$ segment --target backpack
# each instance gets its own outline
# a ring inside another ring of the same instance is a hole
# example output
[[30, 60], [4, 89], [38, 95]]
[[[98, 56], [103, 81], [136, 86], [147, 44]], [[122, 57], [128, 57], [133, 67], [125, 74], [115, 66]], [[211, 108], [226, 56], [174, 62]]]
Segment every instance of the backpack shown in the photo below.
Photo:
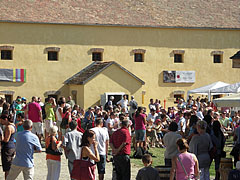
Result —
[[136, 102], [134, 101], [133, 100], [132, 107], [134, 110], [138, 108], [138, 106]]
[[67, 114], [69, 113], [66, 113], [62, 119], [62, 121], [60, 125], [60, 128], [65, 129], [67, 129], [68, 123], [68, 118]]

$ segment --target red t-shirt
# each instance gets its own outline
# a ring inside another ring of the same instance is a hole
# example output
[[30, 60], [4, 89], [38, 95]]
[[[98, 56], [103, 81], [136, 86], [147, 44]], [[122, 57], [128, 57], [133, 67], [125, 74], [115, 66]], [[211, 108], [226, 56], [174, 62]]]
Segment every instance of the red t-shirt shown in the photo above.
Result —
[[39, 104], [35, 102], [31, 102], [33, 103], [29, 103], [27, 109], [28, 107], [28, 117], [31, 121], [32, 119], [32, 122], [41, 122], [41, 120], [39, 112], [41, 112], [41, 108]]
[[110, 143], [112, 143], [116, 149], [119, 148], [122, 143], [126, 142], [127, 144], [123, 147], [119, 153], [119, 155], [130, 155], [131, 151], [131, 137], [128, 129], [124, 127], [120, 128], [122, 129], [119, 129], [113, 133], [110, 139]]

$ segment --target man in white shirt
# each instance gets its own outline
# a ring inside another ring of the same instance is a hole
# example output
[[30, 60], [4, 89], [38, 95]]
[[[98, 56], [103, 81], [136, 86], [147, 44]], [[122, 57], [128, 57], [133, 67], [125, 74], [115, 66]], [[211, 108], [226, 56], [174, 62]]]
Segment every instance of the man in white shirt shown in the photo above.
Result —
[[178, 132], [179, 131], [184, 134], [185, 133], [186, 125], [186, 120], [183, 116], [183, 112], [181, 111], [178, 112], [179, 116], [178, 128]]
[[97, 118], [95, 121], [95, 123], [96, 127], [92, 128], [91, 130], [95, 132], [95, 138], [98, 143], [98, 150], [100, 157], [100, 161], [98, 162], [97, 163], [98, 172], [99, 176], [99, 180], [103, 180], [104, 179], [105, 169], [106, 161], [108, 153], [109, 137], [108, 133], [106, 129], [107, 128], [103, 128], [103, 120], [101, 118]]
[[203, 115], [203, 108], [200, 108], [196, 115], [200, 120], [203, 120], [204, 116]]
[[128, 105], [127, 95], [123, 95], [123, 99], [122, 99], [116, 103], [119, 104], [120, 104], [121, 108], [126, 110], [125, 111], [127, 114], [128, 112], [128, 107], [129, 103]]
[[156, 118], [158, 115], [156, 112], [156, 109], [150, 109], [150, 112], [147, 117], [147, 121], [150, 121], [152, 119], [153, 122], [155, 122]]

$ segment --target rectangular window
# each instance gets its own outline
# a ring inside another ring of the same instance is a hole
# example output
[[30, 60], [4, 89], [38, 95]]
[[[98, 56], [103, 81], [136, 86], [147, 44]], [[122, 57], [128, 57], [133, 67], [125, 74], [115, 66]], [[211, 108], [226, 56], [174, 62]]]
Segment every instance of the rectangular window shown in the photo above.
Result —
[[134, 56], [134, 62], [143, 62], [144, 61], [143, 58], [143, 54], [141, 53], [135, 53]]
[[48, 60], [51, 61], [57, 61], [58, 59], [58, 52], [54, 51], [48, 51]]
[[220, 55], [215, 55], [217, 54], [213, 55], [213, 59], [214, 63], [222, 63], [222, 56]]
[[12, 95], [5, 95], [6, 102], [7, 102], [11, 104], [13, 99]]
[[174, 63], [183, 63], [183, 55], [181, 54], [174, 54]]
[[4, 60], [12, 60], [12, 51], [10, 50], [1, 50], [1, 59]]
[[102, 61], [102, 53], [100, 52], [93, 52], [92, 55], [92, 61]]

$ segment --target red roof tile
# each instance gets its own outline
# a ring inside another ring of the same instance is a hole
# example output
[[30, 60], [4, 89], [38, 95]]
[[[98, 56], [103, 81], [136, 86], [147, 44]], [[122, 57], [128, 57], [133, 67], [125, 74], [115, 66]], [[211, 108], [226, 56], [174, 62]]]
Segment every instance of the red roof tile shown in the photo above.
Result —
[[0, 21], [28, 22], [49, 23], [79, 24], [102, 25], [113, 25], [136, 26], [170, 27], [185, 27], [208, 28], [240, 28], [240, 0], [0, 0]]

